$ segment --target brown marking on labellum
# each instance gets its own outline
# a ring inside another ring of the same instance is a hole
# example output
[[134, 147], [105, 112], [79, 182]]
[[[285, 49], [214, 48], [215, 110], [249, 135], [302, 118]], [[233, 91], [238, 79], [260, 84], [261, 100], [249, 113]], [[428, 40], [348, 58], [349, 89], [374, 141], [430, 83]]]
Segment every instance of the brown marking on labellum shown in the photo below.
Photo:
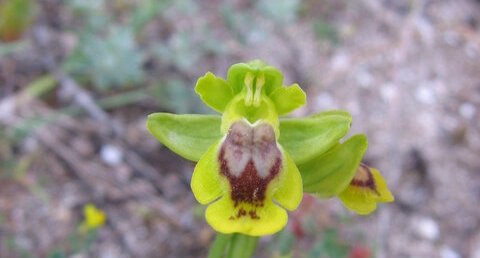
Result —
[[236, 218], [239, 218], [247, 215], [247, 211], [245, 210], [246, 209], [240, 208], [237, 213]]
[[369, 167], [363, 164], [360, 164], [353, 179], [350, 184], [353, 186], [362, 187], [368, 188], [373, 191], [378, 195], [380, 195], [376, 187], [376, 184], [372, 173]]
[[[227, 178], [231, 186], [231, 197], [236, 208], [243, 203], [249, 204], [255, 207], [263, 207], [266, 196], [267, 185], [279, 174], [282, 164], [282, 155], [277, 145], [275, 135], [272, 127], [265, 123], [252, 127], [244, 121], [239, 121], [232, 125], [220, 150], [218, 158], [220, 163], [221, 174]], [[260, 219], [255, 210], [247, 212], [251, 219]], [[247, 215], [246, 211], [241, 207], [237, 214], [237, 218]]]
[[261, 218], [257, 215], [256, 210], [252, 210], [250, 211], [249, 212], [250, 218], [253, 219], [257, 219], [257, 220]]

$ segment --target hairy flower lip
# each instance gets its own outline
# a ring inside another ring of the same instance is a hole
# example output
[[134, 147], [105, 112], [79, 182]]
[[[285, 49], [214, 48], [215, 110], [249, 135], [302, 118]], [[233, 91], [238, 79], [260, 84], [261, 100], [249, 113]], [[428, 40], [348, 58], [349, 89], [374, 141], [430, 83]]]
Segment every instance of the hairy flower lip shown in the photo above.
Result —
[[[192, 189], [198, 201], [208, 205], [206, 213], [207, 221], [215, 230], [224, 233], [238, 232], [249, 235], [261, 235], [272, 234], [284, 227], [287, 221], [286, 210], [291, 210], [297, 208], [302, 198], [302, 184], [300, 174], [296, 167], [278, 142], [272, 126], [267, 122], [261, 120], [251, 123], [245, 119], [235, 121], [227, 132], [200, 160], [195, 169], [192, 179]], [[205, 184], [210, 184], [209, 190], [204, 188]]]
[[252, 126], [244, 121], [240, 120], [232, 125], [225, 139], [220, 147], [218, 157], [221, 175], [225, 176], [229, 182], [230, 186], [230, 195], [236, 206], [240, 203], [245, 202], [257, 206], [263, 206], [263, 202], [265, 201], [267, 188], [270, 183], [279, 173], [282, 168], [282, 154], [279, 149], [276, 141], [273, 129], [268, 124], [259, 122]]

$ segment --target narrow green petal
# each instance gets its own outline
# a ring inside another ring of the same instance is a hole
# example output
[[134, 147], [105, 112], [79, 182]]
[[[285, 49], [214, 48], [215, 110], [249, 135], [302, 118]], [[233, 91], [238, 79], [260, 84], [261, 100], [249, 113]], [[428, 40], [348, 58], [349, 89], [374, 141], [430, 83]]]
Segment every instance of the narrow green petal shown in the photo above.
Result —
[[233, 92], [231, 87], [227, 83], [223, 78], [217, 77], [212, 73], [208, 72], [203, 77], [199, 78], [195, 87], [195, 91], [200, 97], [204, 103], [213, 109], [219, 112], [223, 112], [225, 108], [228, 103], [233, 97]]
[[[240, 233], [252, 236], [258, 236], [274, 234], [284, 228], [287, 222], [288, 218], [286, 211], [273, 203], [271, 200], [266, 201], [263, 207], [258, 208], [254, 207], [235, 206], [229, 195], [225, 195], [217, 201], [208, 206], [206, 213], [206, 221], [217, 231], [225, 234], [234, 233]], [[249, 213], [254, 208], [256, 217], [252, 218]], [[241, 208], [245, 211], [245, 215], [242, 215]]]
[[220, 169], [218, 159], [218, 150], [222, 141], [219, 142], [210, 147], [207, 152], [203, 155], [195, 167], [192, 177], [191, 184], [192, 191], [194, 195], [198, 202], [202, 204], [206, 204], [210, 203], [221, 196], [225, 192], [224, 187], [224, 182], [221, 180], [225, 180], [220, 177]]
[[283, 207], [288, 210], [295, 210], [301, 202], [303, 195], [303, 189], [302, 178], [298, 169], [289, 154], [284, 152], [283, 169], [281, 178], [282, 182], [279, 183], [279, 186], [273, 196], [276, 202], [280, 204]]
[[288, 87], [282, 87], [278, 88], [269, 96], [276, 106], [277, 112], [279, 115], [283, 115], [289, 113], [294, 110], [306, 104], [306, 95], [304, 91], [300, 88], [298, 84], [294, 84]]
[[148, 116], [147, 123], [147, 127], [151, 134], [159, 141], [171, 150], [181, 156], [189, 160], [198, 161], [202, 155], [206, 152], [209, 147], [222, 137], [220, 130], [221, 120], [221, 116], [209, 115], [178, 115], [166, 113], [155, 113]]
[[296, 164], [302, 164], [323, 153], [335, 145], [349, 130], [351, 122], [351, 117], [348, 113], [340, 111], [329, 111], [331, 112], [322, 113], [305, 118], [281, 119], [280, 122], [280, 136], [279, 141], [282, 146], [291, 156]]
[[322, 198], [331, 197], [338, 194], [346, 188], [355, 174], [356, 170], [360, 163], [368, 145], [366, 135], [355, 135], [342, 144], [338, 144], [326, 153], [317, 157], [304, 164], [298, 166], [302, 176], [305, 192], [313, 193]]

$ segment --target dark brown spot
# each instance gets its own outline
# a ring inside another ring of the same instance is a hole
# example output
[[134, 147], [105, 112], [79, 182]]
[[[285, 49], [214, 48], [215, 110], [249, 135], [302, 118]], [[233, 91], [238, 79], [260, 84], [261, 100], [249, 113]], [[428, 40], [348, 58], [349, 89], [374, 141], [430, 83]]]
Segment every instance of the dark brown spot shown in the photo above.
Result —
[[236, 218], [239, 218], [247, 215], [247, 211], [245, 210], [246, 209], [240, 208], [237, 213]]
[[257, 215], [256, 210], [252, 210], [250, 211], [249, 212], [250, 218], [253, 219], [257, 219], [257, 220], [261, 218]]
[[380, 195], [376, 187], [376, 184], [372, 173], [369, 167], [363, 164], [360, 164], [354, 177], [350, 184], [353, 186], [362, 187], [367, 188], [373, 191], [378, 195]]
[[[274, 132], [272, 127], [267, 124], [261, 124], [255, 127], [251, 127], [246, 122], [240, 121], [233, 124], [224, 142], [221, 147], [218, 158], [220, 163], [221, 174], [227, 178], [231, 186], [231, 197], [234, 202], [234, 206], [239, 207], [243, 202], [258, 207], [263, 207], [266, 196], [267, 185], [279, 174], [282, 164], [282, 156], [280, 151], [277, 146]], [[251, 219], [260, 219], [254, 210], [247, 212]], [[242, 207], [237, 214], [237, 218], [248, 214]]]

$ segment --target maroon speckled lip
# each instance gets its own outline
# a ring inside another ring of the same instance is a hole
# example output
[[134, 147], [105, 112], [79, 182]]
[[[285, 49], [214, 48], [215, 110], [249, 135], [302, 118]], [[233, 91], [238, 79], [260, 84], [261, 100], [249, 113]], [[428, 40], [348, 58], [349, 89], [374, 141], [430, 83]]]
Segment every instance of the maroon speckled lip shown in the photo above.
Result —
[[[282, 158], [281, 153], [277, 146], [273, 129], [267, 124], [258, 125], [254, 128], [242, 121], [238, 121], [232, 126], [225, 140], [220, 149], [218, 159], [220, 163], [221, 174], [227, 178], [231, 187], [231, 199], [233, 200], [235, 208], [239, 208], [236, 215], [229, 218], [233, 220], [237, 218], [248, 216], [252, 219], [260, 219], [255, 208], [264, 206], [268, 184], [279, 174], [282, 164]], [[233, 173], [231, 166], [240, 166], [240, 173]], [[242, 203], [249, 204], [248, 207], [255, 207], [247, 211], [244, 207], [240, 207]], [[263, 162], [261, 165], [255, 164], [255, 162]], [[265, 169], [269, 171], [259, 171], [259, 169]], [[230, 148], [229, 154], [226, 148]], [[237, 123], [243, 123], [241, 126]]]

